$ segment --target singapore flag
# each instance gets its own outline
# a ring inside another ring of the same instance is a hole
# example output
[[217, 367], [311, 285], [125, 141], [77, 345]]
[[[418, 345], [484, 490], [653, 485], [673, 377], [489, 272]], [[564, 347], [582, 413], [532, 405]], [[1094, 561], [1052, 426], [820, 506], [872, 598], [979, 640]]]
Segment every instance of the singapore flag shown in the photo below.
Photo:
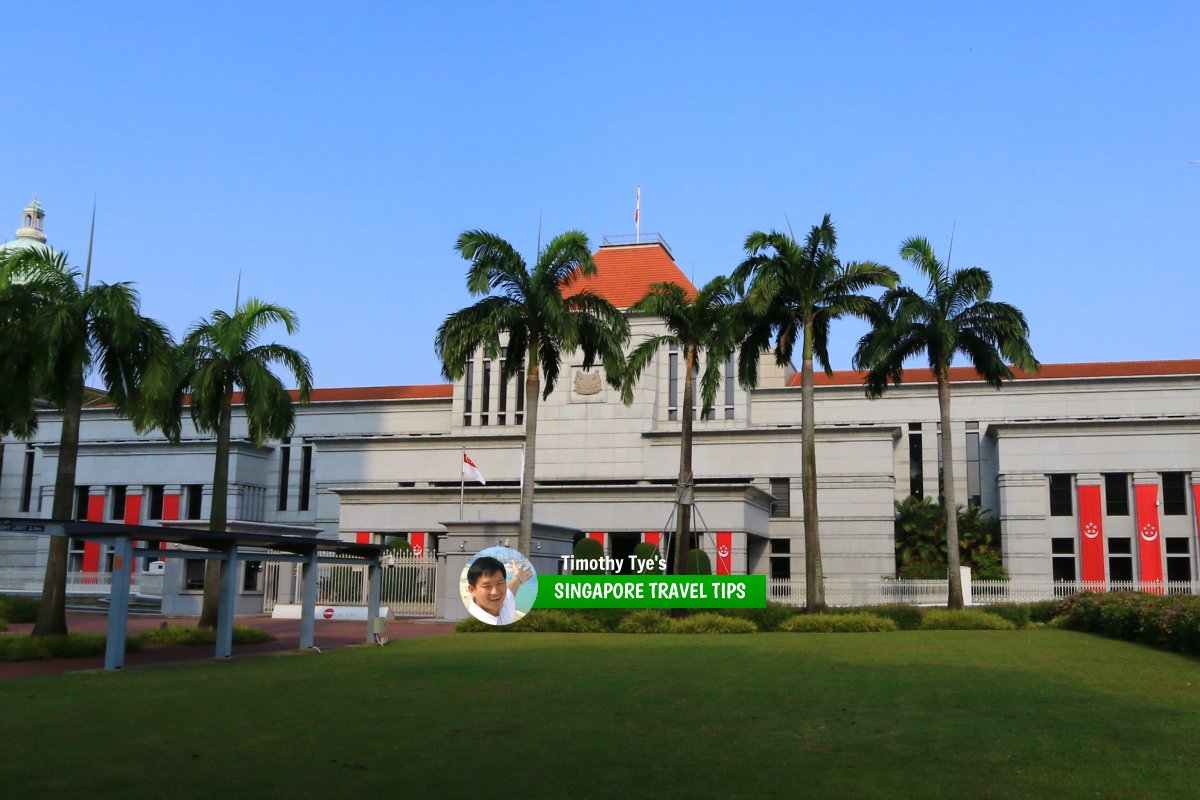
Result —
[[468, 455], [464, 453], [462, 470], [462, 474], [477, 481], [481, 484], [486, 484], [486, 480], [478, 468]]

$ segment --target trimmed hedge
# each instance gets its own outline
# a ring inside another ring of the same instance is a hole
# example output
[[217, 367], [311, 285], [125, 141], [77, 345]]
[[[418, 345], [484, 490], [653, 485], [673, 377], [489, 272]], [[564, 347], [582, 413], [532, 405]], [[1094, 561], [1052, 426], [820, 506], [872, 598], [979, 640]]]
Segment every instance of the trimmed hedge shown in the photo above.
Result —
[[[104, 655], [106, 647], [106, 635], [79, 633], [61, 637], [36, 637], [25, 635], [12, 635], [0, 636], [0, 661], [24, 661]], [[140, 639], [131, 636], [126, 639], [125, 652], [140, 652], [144, 647]]]
[[0, 618], [0, 632], [6, 632], [8, 629], [8, 625], [6, 620]]
[[[185, 626], [166, 626], [130, 635], [147, 644], [182, 645], [214, 645], [216, 640], [216, 629]], [[242, 625], [235, 625], [233, 629], [233, 643], [238, 645], [255, 644], [274, 641], [275, 637], [266, 631]]]
[[36, 598], [17, 596], [0, 596], [0, 618], [12, 624], [32, 623], [36, 622], [40, 600]]
[[754, 623], [748, 620], [709, 612], [697, 614], [671, 621], [671, 632], [686, 634], [739, 634], [754, 633], [758, 630]]
[[628, 614], [619, 624], [617, 631], [621, 633], [639, 634], [654, 633], [670, 633], [672, 628], [672, 621], [666, 613], [653, 609], [640, 609]]
[[1073, 630], [1094, 633], [1150, 645], [1192, 655], [1200, 655], [1200, 597], [1179, 595], [1171, 596], [1119, 592], [1106, 594], [1085, 593], [1069, 597], [1060, 602], [1059, 626]]
[[1020, 629], [1027, 628], [1031, 621], [1031, 611], [1028, 604], [993, 604], [991, 605], [983, 606], [981, 610], [1001, 617], [1013, 623], [1016, 628]]
[[516, 622], [502, 626], [495, 626], [484, 623], [472, 617], [462, 620], [456, 627], [456, 632], [467, 633], [507, 632], [511, 633], [530, 632], [569, 633], [599, 633], [605, 631], [599, 623], [583, 615], [569, 614], [559, 609], [537, 609]]
[[925, 610], [919, 607], [905, 604], [886, 604], [888, 605], [854, 607], [830, 609], [830, 614], [865, 614], [887, 618], [895, 622], [898, 630], [919, 630], [922, 626]]
[[714, 611], [724, 616], [745, 619], [753, 623], [760, 632], [769, 632], [776, 631], [783, 622], [795, 615], [804, 613], [802, 608], [780, 603], [769, 602], [765, 608], [722, 609]]
[[1016, 630], [1016, 625], [1008, 619], [980, 610], [963, 610], [959, 611], [941, 610], [930, 610], [925, 613], [922, 625], [922, 630]]
[[848, 614], [818, 614], [793, 616], [782, 623], [779, 627], [779, 631], [801, 633], [857, 633], [897, 631], [899, 627], [893, 619], [877, 615], [860, 613]]

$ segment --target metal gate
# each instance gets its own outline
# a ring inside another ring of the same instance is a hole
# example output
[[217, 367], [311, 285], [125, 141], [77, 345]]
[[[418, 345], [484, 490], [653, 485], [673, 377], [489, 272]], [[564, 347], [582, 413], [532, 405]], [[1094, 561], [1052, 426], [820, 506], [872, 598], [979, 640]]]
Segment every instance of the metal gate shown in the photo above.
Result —
[[[386, 557], [379, 573], [381, 578], [380, 604], [389, 608], [395, 617], [431, 617], [435, 615], [437, 559], [420, 557]], [[367, 566], [332, 564], [319, 564], [317, 580], [317, 603], [323, 604], [367, 606]], [[265, 569], [264, 598], [264, 612], [270, 613], [277, 603], [298, 603], [301, 587], [301, 565], [268, 562]]]

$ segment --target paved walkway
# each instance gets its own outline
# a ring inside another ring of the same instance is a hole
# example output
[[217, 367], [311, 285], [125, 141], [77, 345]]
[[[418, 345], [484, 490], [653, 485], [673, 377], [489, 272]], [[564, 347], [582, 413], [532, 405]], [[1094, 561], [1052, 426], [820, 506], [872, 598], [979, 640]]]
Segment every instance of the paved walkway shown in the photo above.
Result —
[[[236, 623], [265, 630], [276, 637], [276, 641], [252, 645], [233, 645], [233, 657], [238, 658], [271, 653], [298, 652], [299, 620], [272, 619], [268, 616], [239, 617]], [[0, 662], [0, 680], [30, 676], [101, 669], [105, 658], [101, 656], [20, 662]], [[141, 653], [126, 653], [126, 669], [171, 662], [213, 660], [214, 646], [149, 645]], [[314, 644], [321, 650], [363, 644], [366, 638], [366, 622], [328, 621], [317, 618], [314, 629]], [[386, 635], [392, 640], [451, 633], [454, 629], [454, 623], [408, 620], [396, 620], [387, 622]], [[73, 613], [67, 616], [68, 630], [73, 633], [107, 633], [107, 614]], [[131, 616], [129, 620], [129, 633], [158, 628], [162, 624], [195, 626], [197, 617]], [[9, 632], [19, 634], [29, 634], [33, 624], [10, 624]]]

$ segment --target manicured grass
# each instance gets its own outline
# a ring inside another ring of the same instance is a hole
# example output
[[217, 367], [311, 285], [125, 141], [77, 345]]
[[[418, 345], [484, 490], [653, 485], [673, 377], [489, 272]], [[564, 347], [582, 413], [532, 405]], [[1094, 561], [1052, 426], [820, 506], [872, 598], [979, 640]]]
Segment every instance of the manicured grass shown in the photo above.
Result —
[[517, 634], [505, 636], [458, 635], [401, 641], [379, 648], [106, 674], [71, 675], [0, 682], [5, 738], [0, 754], [4, 791], [12, 796], [115, 797], [477, 797], [482, 792], [523, 797], [1134, 798], [1193, 797], [1200, 754], [1200, 661], [1085, 634], [1045, 629], [1029, 631], [942, 631], [824, 636], [788, 633], [729, 636]]

